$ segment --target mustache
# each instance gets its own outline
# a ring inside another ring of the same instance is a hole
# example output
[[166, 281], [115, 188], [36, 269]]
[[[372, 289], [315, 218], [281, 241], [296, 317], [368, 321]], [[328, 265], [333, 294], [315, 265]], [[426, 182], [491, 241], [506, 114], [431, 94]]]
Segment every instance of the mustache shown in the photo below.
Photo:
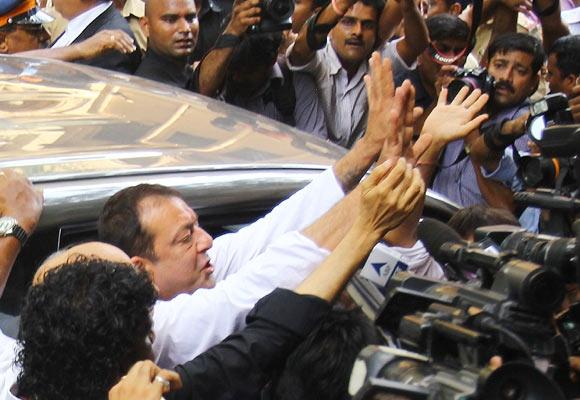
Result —
[[505, 89], [513, 93], [515, 92], [515, 90], [512, 85], [508, 82], [504, 81], [499, 81], [495, 86], [496, 89]]
[[362, 40], [355, 38], [350, 38], [345, 40], [345, 44], [352, 45], [361, 45], [363, 44]]

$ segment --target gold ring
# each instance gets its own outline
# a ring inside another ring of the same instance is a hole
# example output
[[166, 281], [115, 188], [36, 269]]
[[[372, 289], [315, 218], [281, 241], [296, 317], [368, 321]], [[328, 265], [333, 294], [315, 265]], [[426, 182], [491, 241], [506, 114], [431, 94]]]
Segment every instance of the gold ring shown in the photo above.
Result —
[[165, 391], [169, 391], [170, 387], [170, 381], [166, 379], [159, 375], [156, 375], [154, 379], [154, 381], [161, 383]]

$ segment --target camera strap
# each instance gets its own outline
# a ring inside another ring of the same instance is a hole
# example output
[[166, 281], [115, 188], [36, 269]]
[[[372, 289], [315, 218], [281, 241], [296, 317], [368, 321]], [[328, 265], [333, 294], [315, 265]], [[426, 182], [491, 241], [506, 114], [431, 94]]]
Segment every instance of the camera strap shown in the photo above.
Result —
[[[308, 47], [313, 51], [321, 50], [326, 44], [327, 40], [327, 36], [335, 25], [333, 24], [317, 24], [318, 19], [321, 13], [324, 8], [316, 12], [306, 21], [307, 29], [306, 39]], [[321, 40], [316, 35], [323, 35], [325, 39]]]

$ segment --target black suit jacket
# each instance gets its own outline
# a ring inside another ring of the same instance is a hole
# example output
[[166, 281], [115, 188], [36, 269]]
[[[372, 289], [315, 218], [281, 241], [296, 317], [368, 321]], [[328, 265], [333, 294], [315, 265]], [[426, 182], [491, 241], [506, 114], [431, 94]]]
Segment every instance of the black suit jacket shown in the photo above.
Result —
[[[137, 50], [130, 54], [125, 54], [115, 51], [110, 51], [98, 57], [88, 60], [83, 60], [77, 62], [79, 63], [116, 71], [131, 74], [135, 72], [141, 60], [141, 54], [137, 46]], [[128, 24], [117, 9], [112, 4], [105, 12], [100, 15], [90, 24], [85, 29], [72, 43], [77, 43], [83, 41], [91, 37], [99, 31], [115, 29], [123, 30], [135, 40], [135, 38]]]

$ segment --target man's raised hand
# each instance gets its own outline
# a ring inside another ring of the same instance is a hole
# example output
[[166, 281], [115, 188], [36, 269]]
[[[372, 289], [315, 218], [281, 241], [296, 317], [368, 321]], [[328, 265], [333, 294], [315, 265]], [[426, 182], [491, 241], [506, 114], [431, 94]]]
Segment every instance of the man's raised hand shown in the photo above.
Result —
[[425, 193], [425, 184], [418, 170], [409, 164], [402, 158], [397, 159], [393, 158], [377, 166], [372, 172], [368, 178], [361, 182], [361, 203], [360, 220], [370, 232], [377, 232], [382, 237], [389, 231], [398, 226], [409, 214], [423, 197]]
[[450, 142], [463, 138], [476, 129], [488, 118], [487, 114], [478, 115], [488, 101], [489, 96], [477, 89], [468, 95], [469, 91], [468, 87], [463, 87], [450, 104], [447, 104], [447, 89], [442, 89], [438, 99], [437, 105], [427, 118], [424, 124], [422, 132], [432, 135], [432, 140], [439, 145], [445, 145]]

